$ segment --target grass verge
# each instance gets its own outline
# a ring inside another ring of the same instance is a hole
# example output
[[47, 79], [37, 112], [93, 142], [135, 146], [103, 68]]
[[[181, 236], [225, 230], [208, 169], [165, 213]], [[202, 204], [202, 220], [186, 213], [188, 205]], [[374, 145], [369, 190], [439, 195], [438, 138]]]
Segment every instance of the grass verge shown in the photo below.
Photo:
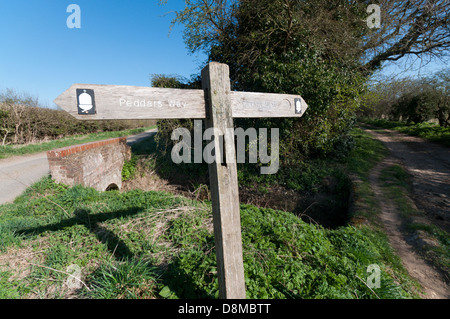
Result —
[[0, 146], [0, 159], [20, 155], [30, 154], [47, 151], [52, 149], [92, 142], [105, 139], [126, 136], [138, 134], [150, 129], [157, 127], [152, 125], [152, 127], [131, 129], [119, 131], [95, 133], [80, 135], [69, 136], [64, 138], [47, 142], [24, 145], [10, 145]]

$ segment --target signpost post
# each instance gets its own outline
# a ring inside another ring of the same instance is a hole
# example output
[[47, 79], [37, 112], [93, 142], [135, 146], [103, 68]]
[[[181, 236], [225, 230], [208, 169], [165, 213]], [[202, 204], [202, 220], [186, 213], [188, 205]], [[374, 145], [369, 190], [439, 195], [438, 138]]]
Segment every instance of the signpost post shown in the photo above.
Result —
[[[76, 118], [86, 120], [117, 119], [206, 119], [206, 127], [215, 129], [214, 140], [216, 160], [209, 164], [209, 170], [217, 264], [219, 283], [219, 297], [225, 299], [245, 299], [245, 287], [240, 219], [237, 171], [235, 156], [234, 136], [229, 128], [233, 128], [233, 118], [274, 117], [301, 117], [308, 107], [301, 96], [294, 95], [241, 92], [230, 91], [229, 70], [228, 65], [211, 62], [202, 71], [202, 82], [203, 90], [177, 89], [106, 85], [74, 84], [53, 101], [60, 107]], [[224, 141], [223, 154], [220, 154], [220, 138]]]

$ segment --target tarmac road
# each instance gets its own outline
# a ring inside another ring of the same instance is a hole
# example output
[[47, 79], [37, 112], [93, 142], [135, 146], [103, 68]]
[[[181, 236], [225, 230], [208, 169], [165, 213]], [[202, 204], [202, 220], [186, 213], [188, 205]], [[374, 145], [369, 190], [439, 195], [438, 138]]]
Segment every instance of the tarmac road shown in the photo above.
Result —
[[[28, 187], [50, 173], [46, 152], [36, 154], [12, 157], [0, 160], [0, 205], [6, 203], [13, 202], [15, 198], [22, 194]], [[150, 136], [156, 133], [156, 129], [131, 136], [127, 137], [127, 143], [130, 145]]]

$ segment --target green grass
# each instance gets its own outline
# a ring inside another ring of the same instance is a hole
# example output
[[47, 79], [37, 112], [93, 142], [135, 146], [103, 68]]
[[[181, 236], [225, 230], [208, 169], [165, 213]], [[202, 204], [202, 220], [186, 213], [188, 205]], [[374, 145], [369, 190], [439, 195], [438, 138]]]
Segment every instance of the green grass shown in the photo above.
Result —
[[[200, 202], [162, 192], [147, 192], [136, 190], [121, 193], [117, 191], [99, 193], [93, 189], [76, 186], [72, 188], [56, 184], [48, 178], [44, 178], [11, 204], [0, 206], [0, 298], [105, 298], [109, 299], [128, 298], [216, 298], [218, 294], [217, 269], [210, 202]], [[382, 232], [370, 225], [346, 225], [332, 230], [304, 222], [292, 213], [247, 205], [241, 205], [241, 218], [245, 276], [248, 298], [416, 298], [410, 279], [405, 274]], [[355, 130], [355, 142], [361, 148], [340, 164], [347, 164], [357, 173], [366, 174], [375, 160], [367, 155], [374, 151], [370, 138], [359, 130]], [[368, 266], [376, 263], [381, 269], [381, 287], [371, 289], [367, 286]], [[68, 267], [75, 264], [80, 267], [82, 284], [75, 290], [68, 287]]]
[[33, 144], [23, 145], [10, 145], [0, 146], [0, 159], [12, 156], [30, 154], [47, 151], [52, 149], [65, 147], [68, 146], [96, 141], [106, 139], [131, 135], [138, 134], [150, 129], [155, 128], [155, 126], [151, 126], [153, 127], [132, 129], [120, 131], [93, 133], [82, 135], [78, 135], [70, 136], [60, 139], [47, 142]]
[[398, 165], [392, 165], [382, 170], [380, 177], [384, 190], [385, 194], [387, 194], [388, 198], [394, 201], [399, 211], [402, 215], [402, 217], [407, 218], [419, 213], [414, 207], [409, 197], [411, 190], [411, 185], [410, 176], [402, 166]]
[[433, 142], [446, 146], [450, 147], [450, 127], [445, 128], [433, 123], [428, 123], [428, 122], [416, 124], [412, 123], [409, 124], [404, 122], [383, 120], [384, 119], [378, 119], [376, 120], [363, 120], [363, 122], [380, 127], [389, 129], [393, 129], [406, 134], [416, 136], [427, 139]]
[[[92, 189], [79, 187], [67, 188], [56, 185], [49, 179], [44, 179], [34, 186], [48, 198], [29, 191], [13, 204], [0, 206], [0, 244], [2, 263], [0, 295], [9, 298], [26, 298], [31, 297], [62, 298], [71, 293], [84, 298], [214, 298], [218, 296], [214, 243], [211, 227], [210, 203], [195, 202], [165, 193], [134, 191], [121, 194], [115, 191], [99, 193]], [[303, 222], [291, 213], [242, 205], [241, 211], [247, 298], [378, 298], [402, 298], [412, 296], [395, 282], [391, 274], [392, 270], [385, 257], [387, 248], [377, 243], [378, 239], [367, 229], [350, 226], [329, 230]], [[74, 292], [68, 292], [66, 268], [74, 263], [82, 269], [84, 286]], [[381, 266], [381, 288], [371, 291], [363, 281], [367, 278], [367, 266], [375, 263]], [[8, 268], [14, 250], [22, 259], [22, 268]], [[20, 280], [14, 279], [24, 273], [28, 274]], [[55, 203], [62, 206], [62, 211]]]
[[351, 134], [356, 143], [350, 153], [341, 164], [348, 175], [352, 176], [352, 192], [354, 207], [350, 207], [349, 216], [353, 223], [368, 223], [372, 226], [377, 226], [378, 231], [381, 235], [381, 227], [377, 215], [380, 210], [380, 206], [377, 198], [372, 190], [371, 184], [369, 180], [370, 170], [388, 154], [387, 148], [379, 141], [371, 137], [369, 134], [358, 128], [354, 128]]
[[366, 180], [368, 179], [370, 169], [372, 168], [388, 154], [387, 148], [379, 141], [373, 138], [362, 130], [356, 127], [352, 132], [352, 136], [355, 140], [355, 145], [348, 156], [345, 161], [346, 167], [348, 171]]

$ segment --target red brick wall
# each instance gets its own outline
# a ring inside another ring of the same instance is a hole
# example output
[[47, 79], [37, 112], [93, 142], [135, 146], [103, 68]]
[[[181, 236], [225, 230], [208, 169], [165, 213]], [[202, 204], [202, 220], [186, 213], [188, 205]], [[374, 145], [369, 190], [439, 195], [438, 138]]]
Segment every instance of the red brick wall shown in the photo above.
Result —
[[51, 176], [57, 182], [72, 186], [79, 184], [85, 186], [94, 188], [100, 191], [105, 191], [110, 185], [115, 184], [120, 190], [121, 186], [121, 174], [124, 162], [130, 159], [131, 155], [131, 149], [126, 143], [126, 138], [122, 137], [67, 147], [46, 152], [49, 164]]

